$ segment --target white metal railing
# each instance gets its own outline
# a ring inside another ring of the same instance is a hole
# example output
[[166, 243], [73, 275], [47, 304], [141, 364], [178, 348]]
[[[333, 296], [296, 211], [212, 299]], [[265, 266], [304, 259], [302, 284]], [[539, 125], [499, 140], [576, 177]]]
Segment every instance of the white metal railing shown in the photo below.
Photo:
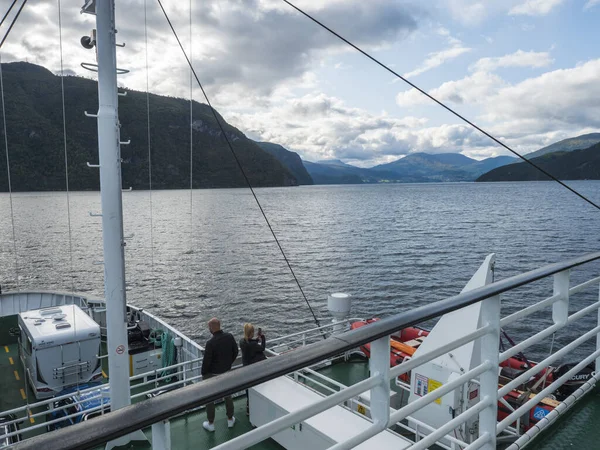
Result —
[[234, 449], [241, 449], [261, 442], [267, 438], [291, 426], [299, 423], [315, 415], [333, 407], [384, 382], [385, 378], [384, 374], [377, 374], [351, 386], [344, 390], [326, 397], [313, 404], [290, 413], [267, 424], [253, 430], [216, 447], [215, 450]]
[[[448, 343], [440, 349], [406, 361], [392, 369], [389, 368], [390, 336], [371, 342], [371, 378], [341, 390], [310, 406], [289, 414], [219, 446], [215, 449], [222, 450], [239, 449], [259, 442], [287, 428], [329, 408], [333, 397], [339, 404], [352, 399], [366, 390], [356, 391], [357, 387], [371, 387], [371, 414], [374, 422], [371, 427], [347, 440], [332, 447], [333, 450], [350, 449], [406, 418], [411, 414], [486, 372], [495, 378], [492, 391], [495, 396], [486, 395], [476, 406], [460, 414], [447, 425], [425, 437], [411, 448], [425, 448], [485, 409], [492, 409], [494, 427], [496, 423], [496, 410], [495, 391], [497, 387], [497, 380], [499, 328], [499, 316], [500, 300], [498, 295], [486, 301], [491, 307], [489, 313], [483, 315], [487, 322], [479, 329], [461, 338]], [[454, 380], [433, 391], [390, 415], [389, 394], [389, 386], [390, 380], [467, 343], [492, 334], [494, 345], [491, 355], [496, 355], [494, 363], [488, 360]], [[477, 442], [483, 446], [488, 442], [495, 443], [495, 434], [488, 433], [486, 438]]]
[[576, 402], [590, 391], [600, 379], [600, 375], [594, 375], [593, 379], [589, 380], [547, 415], [538, 422], [537, 426], [530, 429], [516, 440], [507, 450], [519, 450], [541, 432], [545, 428], [554, 422], [558, 418], [572, 407]]
[[538, 363], [526, 371], [498, 390], [498, 397], [502, 398], [511, 391], [543, 370], [549, 367], [552, 363], [556, 361], [584, 343], [597, 336], [600, 331], [600, 326], [598, 326], [571, 342], [561, 349]]
[[[405, 424], [401, 421], [396, 422], [394, 425], [399, 427], [415, 435], [415, 441], [419, 441], [423, 437], [432, 432], [436, 431], [435, 428], [409, 415], [407, 417], [411, 422], [415, 424], [415, 429]], [[457, 445], [460, 448], [466, 448], [469, 444], [451, 435], [447, 434], [444, 438], [450, 442], [449, 446], [440, 441], [434, 443], [438, 446], [447, 450], [455, 450]], [[370, 411], [371, 407], [357, 400], [356, 404], [362, 406], [365, 410]], [[428, 432], [426, 433], [420, 433], [420, 428]], [[454, 448], [450, 446], [454, 444]]]
[[[83, 403], [100, 398], [101, 406], [87, 409], [52, 420], [34, 425], [32, 424], [17, 431], [9, 433], [4, 437], [8, 437], [20, 434], [27, 434], [65, 420], [98, 411], [106, 411], [110, 409], [110, 400], [102, 402], [105, 396], [103, 389], [107, 389], [108, 384], [103, 384], [76, 390], [70, 393], [61, 395], [30, 404], [25, 405], [0, 413], [4, 416], [14, 414], [17, 418], [3, 423], [3, 425], [21, 424], [45, 416], [50, 412], [55, 412], [74, 407], [78, 407]], [[174, 376], [172, 374], [160, 374], [189, 365], [201, 363], [202, 358], [183, 362], [130, 377], [130, 391], [137, 391], [148, 384], [154, 386], [141, 392], [132, 393], [131, 398], [135, 399], [167, 389], [200, 380], [201, 376], [185, 379], [170, 383], [166, 383], [167, 379]], [[73, 403], [55, 407], [53, 403], [67, 399], [74, 399]], [[151, 380], [143, 383], [132, 383], [148, 377], [155, 377]], [[41, 408], [40, 412], [35, 413], [31, 410]], [[82, 394], [91, 394], [85, 397], [81, 399]], [[165, 383], [159, 386], [160, 381]]]
[[[271, 339], [269, 339], [269, 349], [274, 352], [280, 352], [300, 346], [304, 346], [325, 338], [334, 331], [337, 331], [341, 324], [347, 329], [349, 329], [351, 323], [362, 320], [362, 318], [354, 318], [356, 317], [333, 322], [331, 321], [323, 325], [287, 335]], [[319, 319], [323, 321], [327, 319]]]
[[[503, 396], [519, 385], [525, 380], [541, 371], [576, 347], [598, 335], [600, 326], [586, 333], [529, 370], [498, 391], [498, 364], [519, 353], [572, 322], [600, 308], [600, 302], [589, 306], [570, 316], [567, 315], [569, 294], [577, 293], [600, 282], [600, 276], [569, 289], [569, 270], [555, 274], [555, 295], [500, 320], [500, 296], [491, 297], [484, 301], [482, 312], [484, 326], [462, 338], [448, 343], [434, 352], [410, 360], [390, 370], [389, 377], [396, 377], [422, 364], [478, 338], [482, 340], [481, 347], [483, 356], [496, 355], [482, 364], [389, 416], [389, 404], [385, 409], [388, 413], [388, 420], [384, 428], [402, 420], [418, 409], [475, 378], [481, 375], [481, 392], [482, 398], [476, 406], [461, 414], [411, 447], [411, 449], [426, 448], [440, 439], [478, 413], [480, 420], [480, 436], [466, 448], [495, 448], [495, 436], [530, 410], [545, 397], [559, 387], [590, 362], [600, 357], [600, 349], [593, 353], [512, 413], [497, 426], [496, 406], [498, 397], [503, 402]], [[551, 305], [553, 306], [554, 325], [514, 346], [502, 354], [498, 355], [499, 328], [522, 319]], [[348, 440], [331, 447], [336, 450], [351, 448], [382, 431], [381, 420], [375, 420], [374, 426]], [[231, 449], [240, 448], [238, 444], [243, 441], [246, 445], [261, 442], [251, 436], [237, 438], [240, 442], [231, 441], [218, 447], [220, 449]], [[260, 433], [260, 428], [251, 432], [258, 436], [265, 433], [272, 435], [286, 428], [291, 422], [281, 420], [277, 428], [269, 428]], [[353, 391], [347, 391], [345, 396], [340, 395], [346, 388], [336, 394], [344, 401], [351, 400]], [[335, 390], [311, 377], [310, 382], [330, 391]], [[388, 359], [389, 339], [384, 345], [383, 358]], [[377, 358], [376, 342], [372, 342], [372, 361]]]
[[60, 306], [74, 304], [84, 309], [87, 308], [88, 297], [67, 292], [32, 291], [19, 291], [0, 294], [0, 317], [15, 315], [27, 311], [55, 306]]
[[[570, 270], [565, 270], [554, 275], [554, 295], [533, 305], [523, 309], [501, 320], [503, 326], [526, 318], [535, 312], [551, 306], [553, 325], [535, 334], [500, 354], [500, 360], [505, 361], [511, 357], [542, 341], [546, 338], [576, 321], [600, 309], [600, 300], [570, 315], [568, 313], [569, 309], [570, 297], [600, 283], [600, 276], [570, 288]], [[580, 336], [538, 363], [529, 368], [523, 373], [498, 390], [497, 396], [500, 400], [511, 391], [549, 367], [554, 362], [567, 355], [586, 342], [596, 337], [596, 350], [567, 372], [544, 388], [522, 405], [513, 411], [496, 426], [497, 434], [507, 429], [510, 425], [529, 413], [542, 399], [554, 392], [572, 377], [589, 364], [595, 361], [597, 369], [600, 356], [600, 320], [597, 321], [598, 326]], [[521, 435], [520, 423], [517, 423], [516, 434]], [[544, 421], [546, 427], [551, 421]]]
[[[315, 385], [325, 390], [329, 394], [334, 393], [349, 387], [330, 378], [317, 371], [306, 368], [289, 375], [294, 379], [310, 386]], [[415, 438], [417, 441], [421, 438], [432, 432], [436, 431], [436, 429], [421, 421], [409, 415], [405, 418], [411, 420], [409, 421], [417, 426], [412, 428], [401, 421], [397, 421], [394, 425], [415, 434]], [[453, 447], [447, 445], [440, 441], [436, 441], [436, 445], [447, 450], [455, 450], [457, 445], [459, 449], [467, 447], [469, 444], [451, 435], [446, 435], [444, 438], [448, 440]], [[360, 406], [365, 411], [371, 411], [371, 407], [360, 400], [360, 394], [346, 401], [346, 407], [355, 414], [361, 414], [354, 410], [354, 406]], [[312, 376], [336, 386], [336, 389], [310, 377]], [[410, 386], [406, 387], [404, 383], [396, 383], [399, 387], [410, 392]], [[428, 431], [424, 434], [420, 433], [419, 428]], [[398, 410], [391, 409], [392, 414]], [[393, 422], [392, 417], [389, 422]], [[439, 391], [435, 392], [439, 395]]]
[[[200, 371], [203, 357], [189, 359], [169, 366], [158, 368], [139, 374], [130, 377], [131, 400], [140, 399], [159, 392], [188, 385], [187, 384], [203, 380]], [[104, 393], [99, 388], [99, 384], [85, 389], [79, 389], [71, 393], [50, 398], [2, 412], [2, 415], [15, 414], [18, 418], [2, 423], [6, 425], [19, 424], [45, 416], [51, 411], [59, 411], [78, 406], [82, 403], [98, 398], [104, 398]], [[274, 347], [269, 346], [267, 352], [273, 355], [279, 355], [271, 348], [285, 345], [287, 350], [292, 349], [291, 344], [296, 343], [301, 343], [300, 347], [306, 345], [306, 340], [296, 340], [297, 336], [305, 334], [310, 337], [317, 337], [322, 340], [322, 333], [330, 331], [341, 323], [330, 323], [301, 332], [279, 337], [268, 341], [277, 343]], [[99, 406], [65, 416], [51, 421], [28, 426], [5, 436], [8, 437], [19, 434], [28, 434], [56, 423], [85, 414], [97, 411], [105, 411], [110, 409], [110, 399]], [[144, 321], [155, 320], [149, 325], [153, 327], [160, 326], [171, 333], [172, 328], [161, 320], [144, 311], [140, 310], [141, 317]], [[53, 407], [54, 403], [71, 397], [75, 402], [63, 406]], [[196, 343], [186, 338], [194, 350], [203, 348]], [[77, 400], [81, 395], [90, 393], [98, 394], [89, 396], [82, 400]], [[32, 409], [42, 408], [42, 412], [32, 413]], [[92, 303], [90, 306], [92, 310], [97, 310], [97, 305]], [[348, 319], [342, 322], [349, 324], [351, 320], [361, 320], [359, 319]], [[174, 377], [178, 377], [176, 381], [167, 382]], [[188, 357], [194, 352], [187, 352]], [[241, 367], [241, 365], [236, 365], [234, 369]], [[146, 386], [150, 388], [139, 391]], [[34, 299], [40, 298], [35, 294]], [[176, 335], [182, 337], [181, 333]]]
[[567, 381], [574, 375], [578, 373], [580, 370], [600, 356], [600, 349], [593, 353], [562, 376], [556, 381], [544, 389], [519, 408], [512, 413], [497, 425], [497, 433], [501, 432], [513, 422], [521, 415], [525, 412], [528, 412], [544, 398], [553, 392]]
[[[469, 449], [494, 449], [497, 434], [507, 432], [519, 439], [530, 439], [534, 432], [521, 437], [520, 419], [545, 398], [591, 362], [600, 363], [600, 325], [599, 318], [600, 300], [568, 315], [570, 297], [592, 287], [598, 287], [600, 276], [576, 286], [570, 287], [570, 269], [600, 258], [600, 252], [520, 275], [399, 315], [341, 335], [339, 339], [325, 339], [290, 353], [286, 351], [292, 343], [302, 345], [320, 335], [326, 326], [272, 340], [275, 349], [284, 348], [277, 356], [257, 365], [175, 391], [151, 400], [153, 406], [144, 409], [146, 417], [136, 417], [135, 406], [123, 408], [116, 413], [121, 422], [125, 416], [129, 421], [125, 433], [136, 427], [152, 425], [168, 434], [168, 414], [204, 404], [204, 400], [230, 394], [284, 374], [299, 380], [311, 376], [309, 382], [327, 391], [328, 395], [216, 447], [229, 450], [247, 448], [332, 407], [353, 401], [364, 392], [370, 391], [370, 406], [371, 424], [364, 430], [333, 446], [335, 450], [351, 448], [411, 417], [413, 413], [458, 389], [464, 394], [467, 385], [475, 382], [479, 389], [479, 401], [472, 407], [461, 407], [452, 418], [434, 430], [427, 424], [418, 425], [425, 431], [415, 430], [416, 441], [410, 446], [411, 450], [424, 449], [436, 443], [445, 447], [462, 444], [451, 438], [454, 431], [478, 418], [478, 426], [469, 442], [461, 441]], [[472, 304], [481, 301], [481, 313], [477, 328], [458, 338], [453, 338], [431, 351], [406, 360], [390, 370], [390, 335], [404, 328]], [[459, 371], [443, 385], [394, 411], [390, 411], [389, 386], [391, 380], [471, 342], [477, 342], [481, 351], [478, 363]], [[505, 386], [499, 386], [498, 364], [529, 348], [584, 316], [593, 316], [595, 323], [594, 329], [582, 331], [561, 349], [557, 349], [550, 355]], [[519, 407], [510, 407], [506, 418], [497, 423], [497, 402], [507, 404], [504, 397], [529, 377], [537, 375], [552, 363], [592, 339], [596, 335], [596, 349], [561, 376], [532, 394], [531, 398]], [[311, 367], [319, 366], [330, 358], [341, 355], [371, 341], [370, 377], [348, 387], [332, 381]], [[500, 319], [501, 293], [549, 276], [555, 277], [553, 295]], [[96, 445], [106, 436], [113, 438], [119, 435], [119, 424], [111, 413], [97, 419], [97, 426], [76, 425], [57, 434], [65, 448], [76, 448], [71, 439]], [[499, 353], [500, 328], [524, 319], [551, 307], [552, 325]], [[551, 421], [575, 402], [570, 396], [540, 426]], [[597, 379], [595, 374], [580, 391], [585, 393]]]

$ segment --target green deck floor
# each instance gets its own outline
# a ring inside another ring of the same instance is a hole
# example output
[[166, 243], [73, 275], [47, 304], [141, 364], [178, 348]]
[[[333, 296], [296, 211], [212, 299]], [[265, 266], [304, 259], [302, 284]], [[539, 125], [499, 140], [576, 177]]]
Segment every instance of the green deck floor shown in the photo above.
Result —
[[18, 348], [17, 344], [2, 345], [0, 356], [0, 383], [1, 387], [0, 404], [0, 411], [5, 411], [25, 404], [25, 400], [23, 396], [25, 393], [25, 386], [22, 366], [19, 359]]
[[[206, 419], [206, 413], [202, 410], [176, 418], [171, 420], [171, 441], [173, 449], [209, 449], [254, 429], [246, 416], [246, 396], [234, 400], [236, 423], [232, 429], [228, 429], [224, 405], [219, 403], [216, 408], [215, 432], [211, 433], [203, 429], [202, 424]], [[368, 364], [365, 360], [355, 360], [345, 364], [335, 364], [319, 370], [325, 375], [341, 383], [348, 385], [362, 380], [369, 375]], [[248, 448], [258, 450], [278, 450], [283, 448], [274, 441], [270, 439]], [[134, 443], [128, 448], [143, 449], [151, 449], [151, 443]], [[151, 428], [143, 430], [151, 442]]]
[[[216, 405], [215, 432], [208, 432], [201, 426], [206, 419], [206, 414], [203, 409], [171, 420], [171, 442], [173, 450], [198, 449], [209, 449], [254, 429], [246, 416], [246, 397], [240, 397], [234, 400], [234, 415], [236, 419], [236, 423], [233, 428], [228, 429], [224, 404]], [[254, 446], [247, 448], [257, 450], [279, 450], [284, 449], [270, 438]], [[146, 443], [135, 442], [127, 448], [151, 450], [151, 427], [143, 431], [150, 441]], [[99, 446], [98, 450], [104, 448]]]
[[[36, 402], [34, 398], [28, 390], [23, 371], [23, 367], [19, 358], [18, 339], [18, 334], [14, 332], [18, 328], [16, 315], [0, 318], [0, 404], [0, 412], [16, 408], [27, 404], [27, 396], [29, 396], [30, 403]], [[25, 419], [19, 427], [22, 428], [45, 422], [45, 415], [43, 414], [38, 417]], [[45, 428], [28, 433], [29, 436], [45, 433]], [[43, 412], [43, 408], [36, 408], [30, 412], [34, 414]]]

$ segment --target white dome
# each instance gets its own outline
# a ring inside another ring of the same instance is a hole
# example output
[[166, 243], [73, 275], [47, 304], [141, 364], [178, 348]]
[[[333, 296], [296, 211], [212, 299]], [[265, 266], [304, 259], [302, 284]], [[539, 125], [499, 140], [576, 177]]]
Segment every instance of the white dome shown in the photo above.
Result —
[[328, 309], [332, 316], [336, 319], [341, 320], [347, 317], [350, 312], [352, 300], [350, 294], [340, 293], [334, 293], [329, 295], [328, 296]]

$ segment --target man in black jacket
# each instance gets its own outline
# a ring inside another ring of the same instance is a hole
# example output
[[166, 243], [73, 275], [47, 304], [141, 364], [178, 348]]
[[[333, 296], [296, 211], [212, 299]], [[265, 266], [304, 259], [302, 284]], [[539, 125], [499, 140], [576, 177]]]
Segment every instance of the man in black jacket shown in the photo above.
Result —
[[[203, 379], [207, 379], [213, 376], [221, 374], [229, 371], [238, 354], [238, 347], [234, 337], [230, 334], [221, 330], [219, 318], [212, 318], [208, 323], [208, 327], [213, 337], [206, 343], [201, 371]], [[207, 416], [208, 420], [203, 423], [203, 427], [209, 431], [214, 431], [215, 408], [214, 401], [206, 405]], [[228, 427], [232, 428], [235, 423], [233, 399], [229, 396], [225, 398]]]

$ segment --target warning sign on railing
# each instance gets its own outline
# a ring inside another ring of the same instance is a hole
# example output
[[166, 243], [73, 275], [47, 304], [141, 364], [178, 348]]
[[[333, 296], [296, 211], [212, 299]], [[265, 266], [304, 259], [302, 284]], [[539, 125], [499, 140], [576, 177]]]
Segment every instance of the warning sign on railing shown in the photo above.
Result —
[[[430, 392], [439, 388], [444, 384], [436, 380], [432, 379], [420, 374], [415, 374], [415, 387], [414, 393], [419, 396], [425, 396]], [[436, 404], [441, 404], [441, 398], [435, 400]]]
[[[428, 382], [428, 388], [429, 392], [433, 391], [439, 388], [443, 385], [441, 382], [431, 379], [429, 379]], [[434, 403], [441, 404], [441, 398], [437, 398]]]

